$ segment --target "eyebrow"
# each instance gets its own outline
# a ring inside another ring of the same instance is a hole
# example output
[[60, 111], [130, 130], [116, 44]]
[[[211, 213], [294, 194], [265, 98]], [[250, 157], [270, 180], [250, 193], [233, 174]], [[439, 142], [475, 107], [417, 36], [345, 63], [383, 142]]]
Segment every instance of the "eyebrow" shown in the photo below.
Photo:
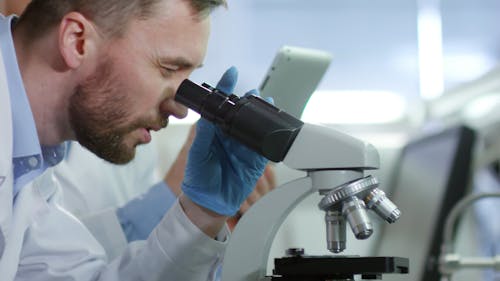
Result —
[[173, 64], [186, 68], [199, 68], [203, 67], [204, 64], [202, 63], [197, 66], [193, 65], [190, 61], [182, 57], [165, 57], [160, 59], [160, 63], [163, 64]]

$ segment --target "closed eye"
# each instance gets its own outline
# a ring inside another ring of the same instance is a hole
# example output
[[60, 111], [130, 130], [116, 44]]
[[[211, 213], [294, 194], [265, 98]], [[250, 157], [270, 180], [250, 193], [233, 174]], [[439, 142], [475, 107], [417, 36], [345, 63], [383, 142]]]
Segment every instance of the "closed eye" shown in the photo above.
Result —
[[173, 74], [181, 68], [177, 66], [166, 66], [162, 65], [161, 67], [160, 65], [160, 71], [162, 75], [162, 76], [167, 77], [171, 76]]
[[196, 65], [184, 58], [180, 57], [176, 57], [172, 58], [167, 57], [165, 58], [160, 58], [157, 63], [158, 66], [162, 75], [163, 76], [168, 78], [169, 77], [177, 72], [181, 71], [185, 71], [190, 74], [195, 68], [199, 68], [203, 65], [202, 64]]
[[161, 67], [161, 69], [163, 72], [170, 73], [175, 72], [175, 69], [167, 67]]

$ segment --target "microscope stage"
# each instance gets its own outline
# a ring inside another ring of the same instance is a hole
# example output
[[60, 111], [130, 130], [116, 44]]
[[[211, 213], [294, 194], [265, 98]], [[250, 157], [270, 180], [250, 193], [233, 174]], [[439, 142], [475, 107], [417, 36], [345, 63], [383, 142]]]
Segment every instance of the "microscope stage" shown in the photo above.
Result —
[[385, 273], [395, 273], [404, 274], [409, 272], [409, 262], [408, 258], [396, 257], [369, 257], [347, 256], [294, 256], [275, 259], [275, 268], [273, 272], [274, 275], [271, 280], [303, 280], [312, 281], [335, 280], [354, 280], [354, 275], [361, 275], [361, 279], [381, 279], [381, 275]]

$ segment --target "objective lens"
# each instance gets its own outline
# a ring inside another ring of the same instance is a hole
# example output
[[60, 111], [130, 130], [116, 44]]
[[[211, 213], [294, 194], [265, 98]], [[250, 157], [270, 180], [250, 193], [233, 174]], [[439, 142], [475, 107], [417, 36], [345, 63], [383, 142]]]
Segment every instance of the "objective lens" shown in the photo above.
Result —
[[400, 218], [401, 213], [397, 206], [389, 199], [386, 197], [385, 192], [377, 188], [374, 188], [365, 199], [366, 205], [369, 209], [371, 209], [378, 215], [389, 223], [393, 223]]
[[339, 253], [346, 249], [346, 223], [344, 217], [340, 211], [326, 211], [325, 217], [327, 240], [327, 246], [328, 250], [334, 253]]
[[367, 239], [373, 233], [373, 229], [372, 224], [367, 214], [365, 205], [363, 201], [358, 199], [355, 195], [343, 203], [342, 209], [342, 213], [347, 219], [356, 238], [359, 239]]

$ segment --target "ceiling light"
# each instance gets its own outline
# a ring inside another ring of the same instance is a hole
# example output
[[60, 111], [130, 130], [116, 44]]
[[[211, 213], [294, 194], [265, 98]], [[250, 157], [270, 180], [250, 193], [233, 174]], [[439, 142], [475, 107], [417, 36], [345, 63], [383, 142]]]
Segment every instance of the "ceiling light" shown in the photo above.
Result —
[[312, 123], [335, 124], [376, 124], [396, 122], [402, 120], [406, 113], [406, 103], [402, 96], [392, 92], [386, 91], [353, 91], [316, 91], [311, 97], [305, 108], [301, 119], [305, 122]]

